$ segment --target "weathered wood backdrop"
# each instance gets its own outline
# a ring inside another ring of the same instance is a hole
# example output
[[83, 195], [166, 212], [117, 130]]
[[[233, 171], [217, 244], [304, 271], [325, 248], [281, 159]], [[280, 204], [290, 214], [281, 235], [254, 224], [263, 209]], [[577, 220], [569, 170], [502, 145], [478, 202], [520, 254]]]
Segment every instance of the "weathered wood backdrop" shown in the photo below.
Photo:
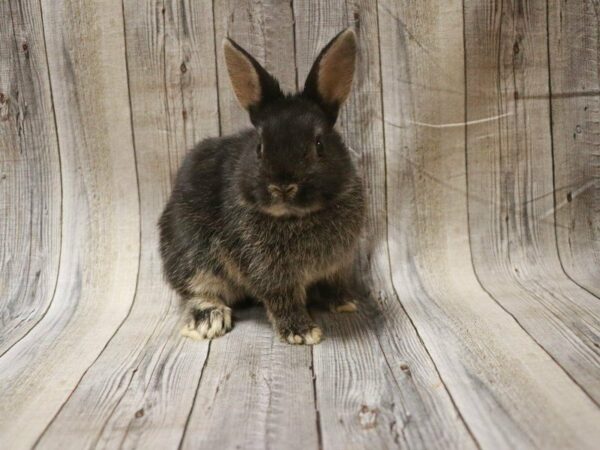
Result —
[[[341, 449], [598, 448], [600, 435], [600, 1], [596, 0], [334, 0], [330, 1], [0, 0], [0, 448], [206, 448]], [[318, 316], [328, 339], [316, 347], [293, 347], [278, 341], [258, 308], [242, 312], [233, 333], [209, 343], [180, 339], [176, 299], [161, 279], [155, 223], [170, 190], [174, 172], [187, 149], [204, 137], [233, 132], [249, 123], [232, 96], [219, 44], [226, 35], [236, 38], [291, 90], [302, 83], [317, 52], [337, 31], [353, 24], [361, 45], [354, 91], [339, 125], [358, 157], [370, 198], [368, 233], [374, 244], [364, 246], [361, 261], [370, 280], [371, 302], [355, 317]]]

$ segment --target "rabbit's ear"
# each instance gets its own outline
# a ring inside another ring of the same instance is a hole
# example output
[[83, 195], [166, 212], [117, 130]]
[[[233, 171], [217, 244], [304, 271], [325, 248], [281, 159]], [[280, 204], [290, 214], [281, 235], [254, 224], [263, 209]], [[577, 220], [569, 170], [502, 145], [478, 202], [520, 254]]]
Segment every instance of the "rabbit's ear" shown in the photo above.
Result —
[[237, 98], [242, 107], [249, 111], [251, 121], [256, 124], [256, 120], [260, 110], [264, 105], [270, 102], [281, 98], [283, 94], [276, 79], [272, 76], [248, 53], [234, 41], [232, 39], [226, 38], [223, 42], [223, 46], [226, 64], [228, 71], [230, 80]]
[[318, 103], [325, 112], [333, 125], [336, 121], [339, 109], [349, 94], [353, 78], [355, 67], [356, 50], [357, 46], [355, 33], [351, 28], [347, 28], [334, 37], [321, 52], [314, 63], [306, 80], [302, 95]]

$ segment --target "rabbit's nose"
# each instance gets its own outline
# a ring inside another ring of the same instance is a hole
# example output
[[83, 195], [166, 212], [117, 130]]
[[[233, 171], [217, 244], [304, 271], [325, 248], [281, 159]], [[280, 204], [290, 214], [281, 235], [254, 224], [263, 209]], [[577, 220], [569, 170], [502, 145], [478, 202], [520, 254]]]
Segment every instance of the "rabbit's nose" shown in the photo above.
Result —
[[289, 184], [281, 186], [281, 189], [285, 196], [289, 198], [293, 198], [297, 192], [298, 190], [298, 185], [296, 184]]
[[298, 190], [298, 185], [294, 183], [288, 184], [280, 185], [270, 184], [268, 187], [269, 192], [275, 197], [280, 198], [289, 198], [287, 199], [293, 198], [296, 194]]

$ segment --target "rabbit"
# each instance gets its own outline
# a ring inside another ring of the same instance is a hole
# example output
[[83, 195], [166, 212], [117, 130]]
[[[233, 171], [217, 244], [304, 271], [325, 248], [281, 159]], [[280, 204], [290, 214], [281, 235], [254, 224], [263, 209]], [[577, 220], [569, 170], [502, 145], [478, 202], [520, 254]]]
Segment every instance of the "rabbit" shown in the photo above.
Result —
[[340, 107], [349, 95], [353, 78], [357, 45], [354, 30], [346, 29], [333, 38], [317, 57], [301, 92], [284, 95], [277, 80], [232, 39], [225, 39], [223, 45], [226, 64], [232, 87], [239, 103], [248, 113], [253, 127], [233, 135], [203, 140], [188, 153], [177, 174], [172, 194], [159, 220], [160, 250], [166, 279], [181, 297], [185, 306], [185, 324], [181, 334], [196, 339], [213, 339], [232, 330], [232, 308], [245, 298], [251, 298], [263, 304], [276, 333], [290, 344], [318, 344], [322, 338], [322, 331], [308, 313], [307, 298], [310, 292], [329, 292], [330, 309], [341, 312], [355, 311], [358, 307], [352, 296], [351, 270], [358, 242], [365, 220], [365, 197], [361, 178], [341, 137], [334, 128]]

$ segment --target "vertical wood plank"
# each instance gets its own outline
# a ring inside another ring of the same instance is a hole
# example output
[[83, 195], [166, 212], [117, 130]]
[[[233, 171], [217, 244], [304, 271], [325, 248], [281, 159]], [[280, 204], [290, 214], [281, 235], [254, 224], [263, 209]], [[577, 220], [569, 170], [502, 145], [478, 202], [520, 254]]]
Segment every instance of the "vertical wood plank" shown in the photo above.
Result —
[[[386, 239], [385, 149], [383, 132], [379, 37], [380, 27], [376, 3], [366, 1], [336, 2], [295, 2], [297, 62], [300, 80], [302, 84], [314, 60], [323, 46], [343, 28], [352, 25], [357, 33], [359, 44], [357, 71], [350, 99], [342, 109], [338, 126], [347, 143], [356, 154], [369, 200], [369, 210], [366, 234], [369, 238], [363, 244], [361, 266], [371, 273], [369, 300], [365, 299], [362, 305], [363, 311], [355, 315], [326, 314], [320, 317], [326, 339], [313, 349], [315, 380], [323, 447], [336, 449], [357, 448], [474, 448], [475, 444], [443, 385], [432, 361], [405, 312], [398, 303], [390, 281], [390, 270]], [[385, 58], [398, 56], [384, 53]]]
[[61, 233], [61, 196], [60, 165], [52, 101], [50, 91], [41, 13], [38, 3], [11, 0], [0, 3], [0, 237], [0, 351], [1, 355], [32, 328], [42, 316], [52, 299], [59, 269]]
[[208, 2], [155, 1], [124, 2], [124, 13], [127, 60], [141, 209], [141, 246], [140, 269], [134, 305], [128, 317], [102, 354], [82, 379], [66, 404], [38, 443], [45, 448], [84, 448], [93, 446], [98, 448], [135, 447], [176, 448], [180, 443], [209, 348], [209, 342], [195, 342], [181, 337], [179, 331], [181, 327], [179, 301], [164, 281], [158, 247], [157, 221], [170, 192], [173, 177], [186, 151], [202, 138], [217, 135], [219, 131], [214, 51], [212, 5]]
[[557, 0], [548, 3], [549, 19], [548, 27], [551, 86], [551, 96], [555, 190], [555, 213], [558, 248], [564, 268], [569, 277], [600, 297], [600, 195], [600, 9], [597, 1], [587, 0], [572, 2]]
[[[474, 275], [469, 250], [465, 166], [465, 115], [463, 25], [463, 2], [384, 1], [379, 1], [387, 173], [388, 230], [393, 282], [400, 299], [433, 359], [448, 390], [474, 436], [483, 448], [569, 446], [593, 448], [598, 437], [594, 421], [598, 421], [598, 411], [595, 405], [509, 315], [483, 291]], [[493, 24], [493, 8], [476, 21], [465, 21], [464, 32], [473, 33]], [[468, 99], [484, 98], [489, 91], [476, 89], [468, 85]], [[473, 177], [492, 178], [494, 172], [468, 169]], [[489, 7], [481, 2], [465, 2], [467, 8]], [[475, 120], [490, 118], [483, 113], [468, 119]], [[467, 47], [466, 62], [479, 55], [470, 55]], [[531, 404], [536, 404], [536, 415], [531, 414]], [[476, 198], [480, 192], [473, 188], [472, 195]]]
[[133, 297], [138, 266], [139, 234], [138, 195], [135, 175], [124, 53], [124, 41], [120, 2], [106, 2], [102, 5], [88, 3], [44, 1], [42, 10], [52, 92], [55, 106], [62, 172], [63, 217], [61, 265], [55, 298], [43, 320], [25, 337], [0, 359], [0, 371], [3, 379], [0, 388], [0, 431], [4, 445], [14, 448], [30, 447], [69, 395], [70, 391], [100, 352], [128, 312]]
[[[318, 444], [316, 415], [312, 387], [310, 347], [295, 348], [281, 342], [267, 323], [263, 308], [240, 313], [232, 332], [211, 343], [211, 349], [196, 396], [194, 406], [181, 448], [316, 448]], [[214, 1], [220, 115], [223, 135], [238, 130], [249, 123], [246, 112], [241, 109], [233, 95], [223, 58], [221, 43], [226, 36], [230, 36], [255, 56], [259, 62], [277, 78], [285, 89], [295, 89], [295, 79], [292, 7], [290, 2], [269, 1]], [[223, 430], [223, 423], [229, 424], [227, 432]]]
[[547, 47], [546, 5], [542, 2], [501, 3], [469, 3], [465, 10], [467, 26], [467, 120], [492, 117], [496, 119], [468, 126], [467, 133], [470, 226], [475, 268], [482, 283], [490, 293], [515, 319], [596, 401], [600, 403], [600, 379], [595, 375], [600, 367], [600, 356], [594, 331], [600, 330], [600, 303], [597, 298], [584, 291], [565, 276], [559, 263], [555, 238], [552, 163], [548, 79], [548, 53], [540, 50]]

